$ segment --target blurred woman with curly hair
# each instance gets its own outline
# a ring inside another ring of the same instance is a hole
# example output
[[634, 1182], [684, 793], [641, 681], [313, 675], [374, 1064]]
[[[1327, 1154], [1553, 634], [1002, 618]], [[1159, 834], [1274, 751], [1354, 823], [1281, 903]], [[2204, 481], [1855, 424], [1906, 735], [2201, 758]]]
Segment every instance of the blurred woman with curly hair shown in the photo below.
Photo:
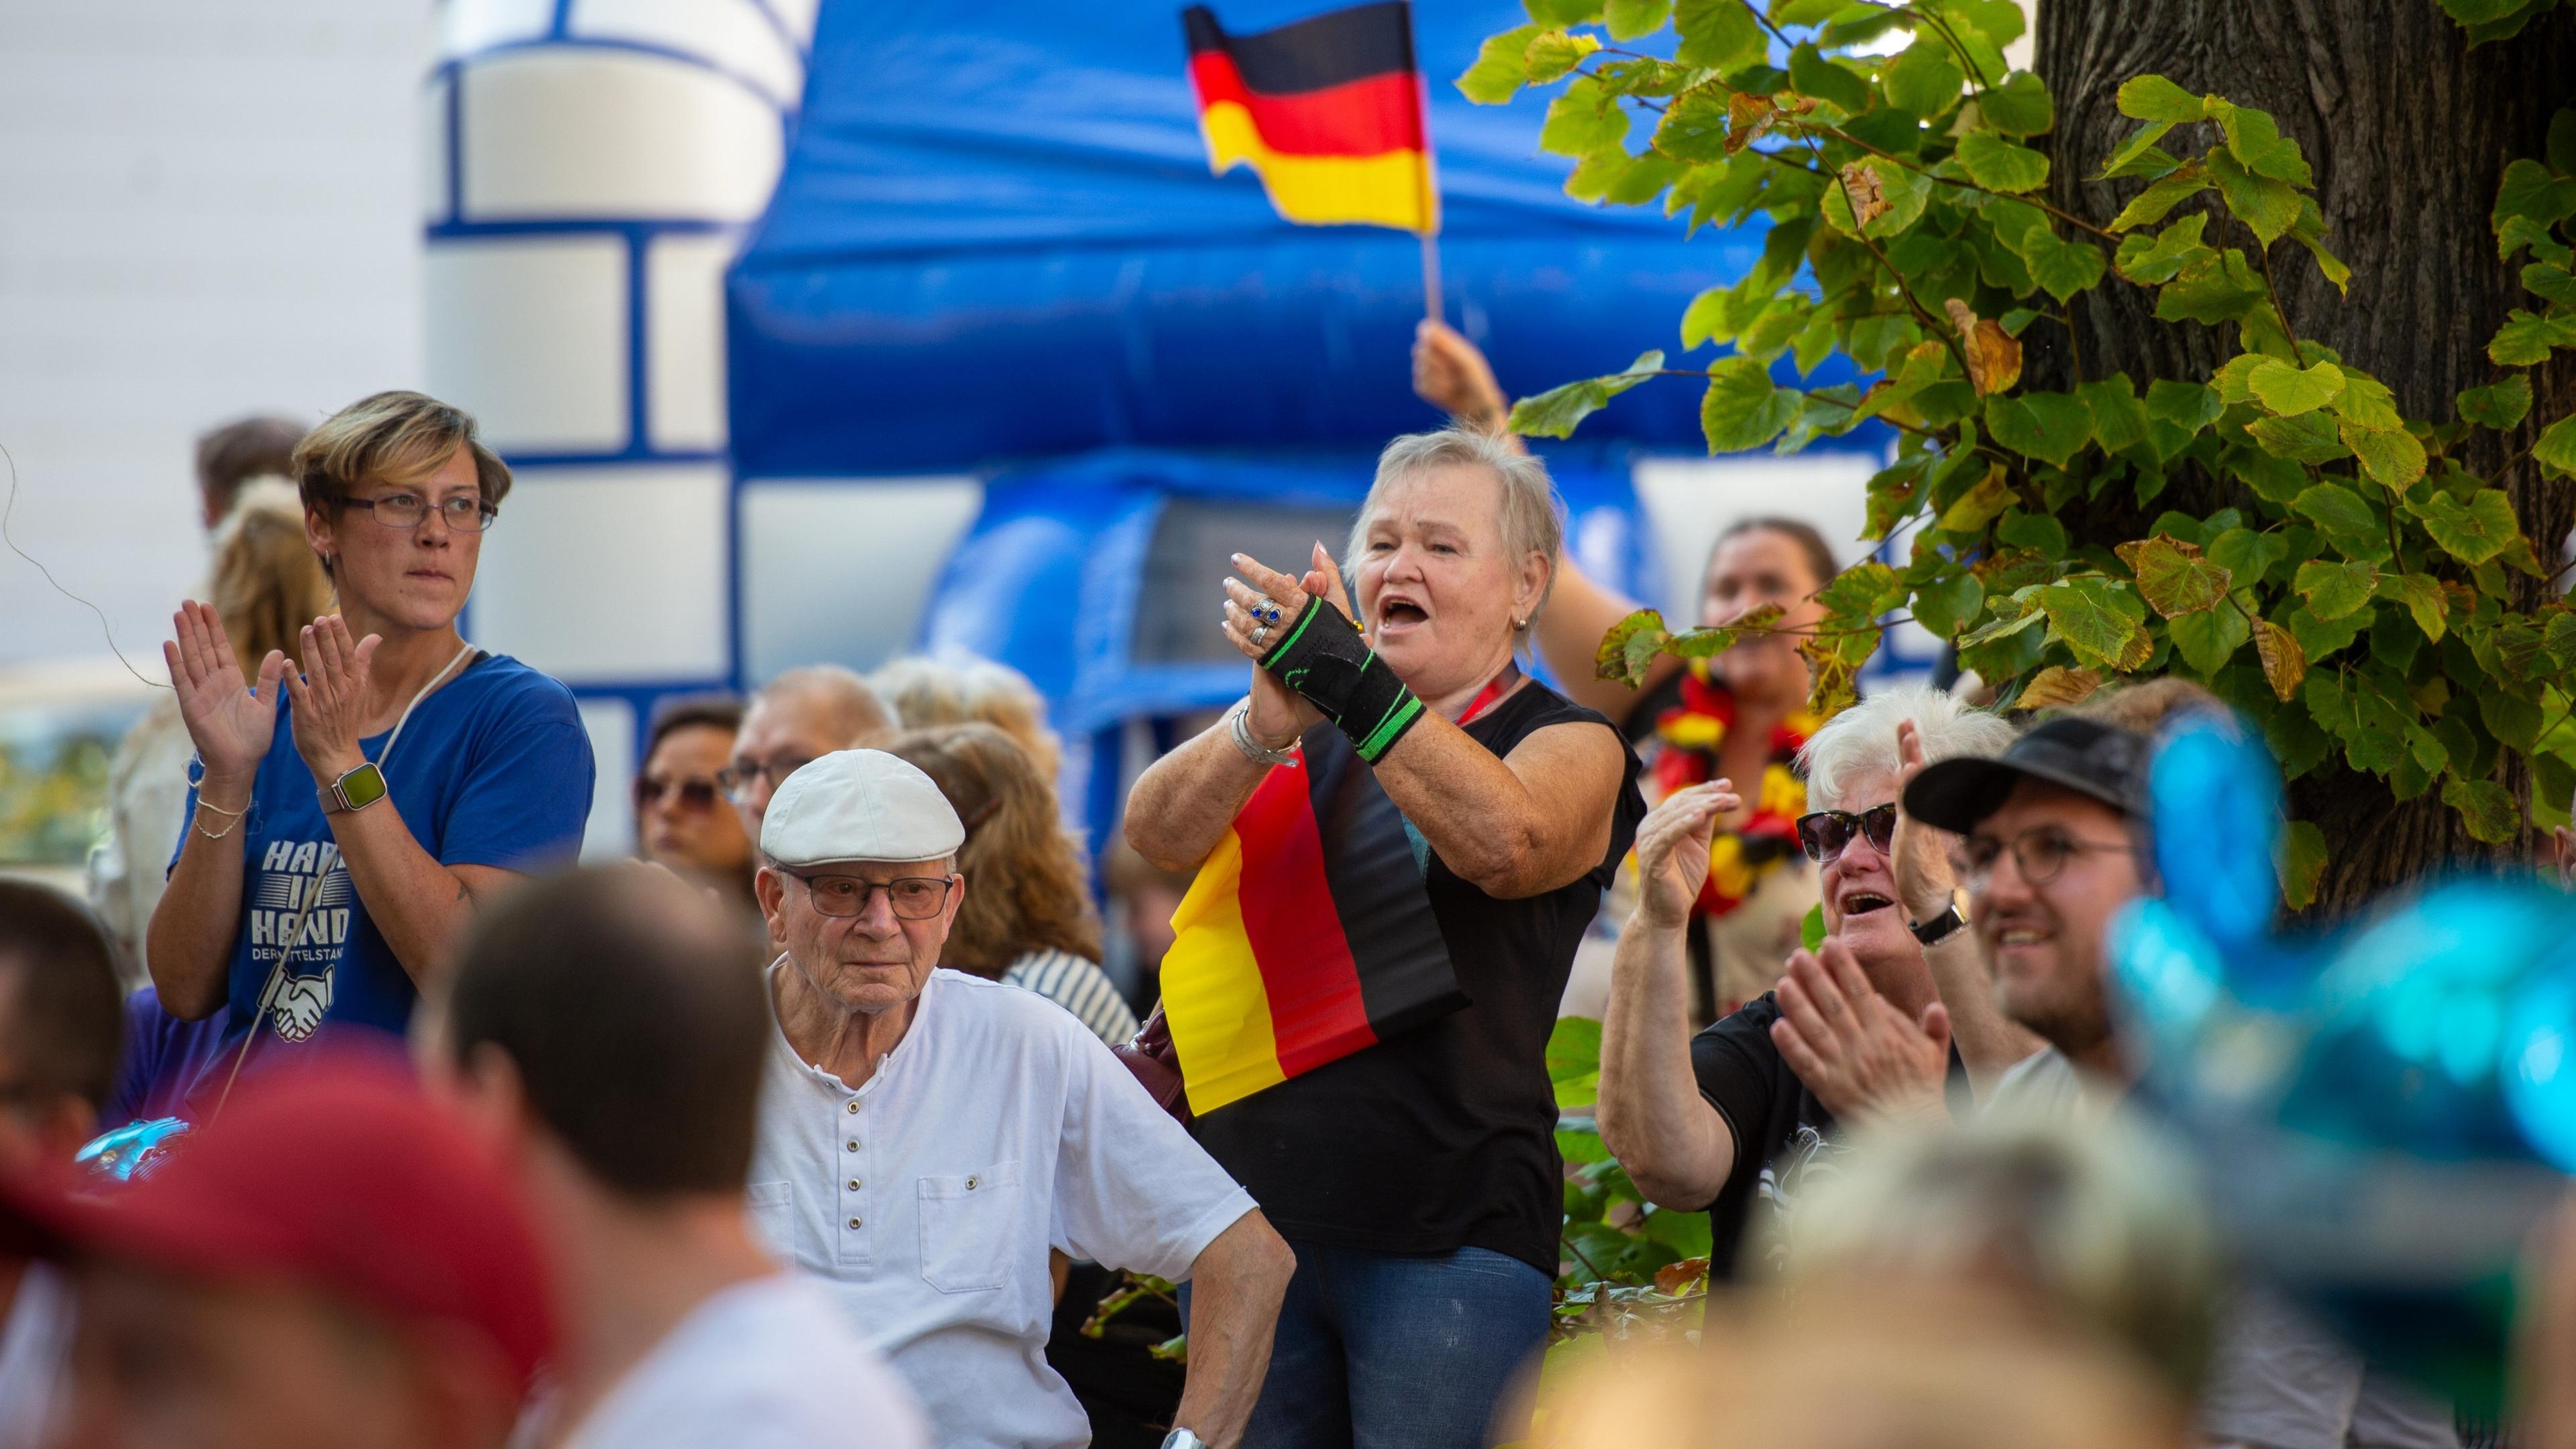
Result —
[[954, 806], [967, 831], [956, 865], [970, 883], [939, 964], [1032, 990], [1064, 1006], [1106, 1043], [1124, 1043], [1136, 1033], [1137, 1020], [1099, 964], [1102, 931], [1089, 896], [1081, 843], [1060, 822], [1055, 792], [1024, 749], [994, 725], [967, 723], [907, 731], [882, 747], [927, 773]]

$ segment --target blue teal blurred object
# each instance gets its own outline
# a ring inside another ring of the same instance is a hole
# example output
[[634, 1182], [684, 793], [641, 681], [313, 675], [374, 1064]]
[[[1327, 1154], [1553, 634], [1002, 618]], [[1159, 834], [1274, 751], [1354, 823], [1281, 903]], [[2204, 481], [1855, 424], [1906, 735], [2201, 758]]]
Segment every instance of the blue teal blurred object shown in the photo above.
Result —
[[171, 1145], [192, 1129], [189, 1121], [175, 1116], [136, 1121], [103, 1134], [83, 1147], [75, 1156], [75, 1164], [84, 1169], [92, 1181], [102, 1184], [123, 1184], [150, 1177], [167, 1159]]
[[2141, 1088], [2204, 1153], [2215, 1211], [2241, 1262], [2305, 1300], [2372, 1357], [2483, 1413], [2501, 1401], [2516, 1261], [2533, 1224], [2562, 1196], [2576, 1152], [2576, 898], [2534, 880], [2466, 877], [2384, 899], [2362, 922], [2318, 934], [2277, 935], [2281, 782], [2258, 739], [2228, 720], [2190, 718], [2160, 742], [2151, 777], [2154, 853], [2165, 894], [2135, 903], [2113, 923], [2109, 944], [2119, 1010], [2148, 1053]]

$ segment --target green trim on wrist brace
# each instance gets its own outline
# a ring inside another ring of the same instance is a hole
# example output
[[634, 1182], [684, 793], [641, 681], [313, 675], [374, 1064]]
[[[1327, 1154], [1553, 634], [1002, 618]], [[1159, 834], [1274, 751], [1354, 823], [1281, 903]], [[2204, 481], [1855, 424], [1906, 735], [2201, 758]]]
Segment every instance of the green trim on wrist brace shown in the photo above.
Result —
[[1325, 600], [1311, 597], [1279, 643], [1263, 655], [1258, 664], [1332, 720], [1351, 740], [1364, 761], [1375, 764], [1420, 720], [1425, 709], [1419, 700], [1370, 649], [1358, 627]]

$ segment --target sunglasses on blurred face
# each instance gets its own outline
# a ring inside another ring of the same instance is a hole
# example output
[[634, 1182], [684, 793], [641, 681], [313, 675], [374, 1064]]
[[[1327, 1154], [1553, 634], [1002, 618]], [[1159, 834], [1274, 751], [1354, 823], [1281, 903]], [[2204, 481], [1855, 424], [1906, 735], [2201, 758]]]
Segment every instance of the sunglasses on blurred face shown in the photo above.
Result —
[[705, 812], [713, 809], [720, 798], [719, 784], [713, 778], [699, 777], [665, 780], [643, 775], [637, 779], [634, 786], [637, 809], [650, 810], [660, 805], [666, 796], [673, 797], [676, 807], [693, 812]]
[[1796, 823], [1799, 840], [1808, 857], [1819, 864], [1829, 864], [1839, 859], [1853, 839], [1864, 837], [1883, 856], [1890, 852], [1898, 811], [1897, 804], [1891, 802], [1858, 814], [1837, 810], [1818, 811], [1800, 817]]

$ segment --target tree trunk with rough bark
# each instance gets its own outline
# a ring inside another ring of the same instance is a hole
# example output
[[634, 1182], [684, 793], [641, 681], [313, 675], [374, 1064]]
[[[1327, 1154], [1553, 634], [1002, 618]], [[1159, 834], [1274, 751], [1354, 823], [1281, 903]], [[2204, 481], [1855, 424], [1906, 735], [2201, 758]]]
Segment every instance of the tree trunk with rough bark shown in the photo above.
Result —
[[[2116, 112], [2117, 86], [2143, 72], [2272, 113], [2312, 161], [2329, 244], [2353, 269], [2348, 294], [2339, 294], [2289, 239], [2274, 247], [2269, 270], [2296, 335], [2322, 342], [2386, 383], [2407, 416], [2450, 421], [2456, 392], [2500, 379], [2484, 348], [2511, 308], [2536, 305], [2517, 282], [2526, 255], [2500, 263], [2489, 217], [2503, 169], [2513, 158], [2541, 156], [2551, 113], [2576, 101], [2576, 11], [2561, 9], [2515, 38], [2474, 49], [2433, 0], [2041, 0], [2035, 26], [2036, 68], [2057, 102], [2049, 199], [2069, 212], [2106, 225], [2139, 183], [2093, 181], [2108, 154], [2140, 125]], [[2474, 841], [2434, 791], [2399, 802], [2383, 781], [2348, 769], [2338, 755], [2290, 787], [2293, 816], [2319, 824], [2332, 852], [2312, 911], [2330, 918], [2429, 870], [2530, 857], [2529, 772], [2515, 765], [2498, 777], [2525, 807], [2524, 837], [2501, 848]], [[2149, 377], [2205, 379], [2235, 351], [2233, 332], [2154, 320], [2154, 292], [2113, 281], [2074, 298], [2071, 332], [2042, 322], [2025, 335], [2032, 385], [2049, 389], [2123, 370], [2142, 388]], [[2462, 461], [2507, 489], [2538, 555], [2551, 561], [2576, 523], [2576, 484], [2547, 481], [2526, 458], [2499, 475], [2546, 424], [2576, 409], [2576, 365], [2565, 356], [2533, 371], [2534, 407], [2515, 436], [2478, 433]], [[2155, 507], [2200, 512], [2248, 502], [2204, 476], [2177, 480]], [[2132, 509], [2064, 520], [2078, 536], [2109, 544], [2142, 535], [2150, 515]], [[2249, 232], [2206, 203], [2213, 243], [2261, 250]], [[2539, 581], [2518, 578], [2526, 608], [2542, 596]]]

